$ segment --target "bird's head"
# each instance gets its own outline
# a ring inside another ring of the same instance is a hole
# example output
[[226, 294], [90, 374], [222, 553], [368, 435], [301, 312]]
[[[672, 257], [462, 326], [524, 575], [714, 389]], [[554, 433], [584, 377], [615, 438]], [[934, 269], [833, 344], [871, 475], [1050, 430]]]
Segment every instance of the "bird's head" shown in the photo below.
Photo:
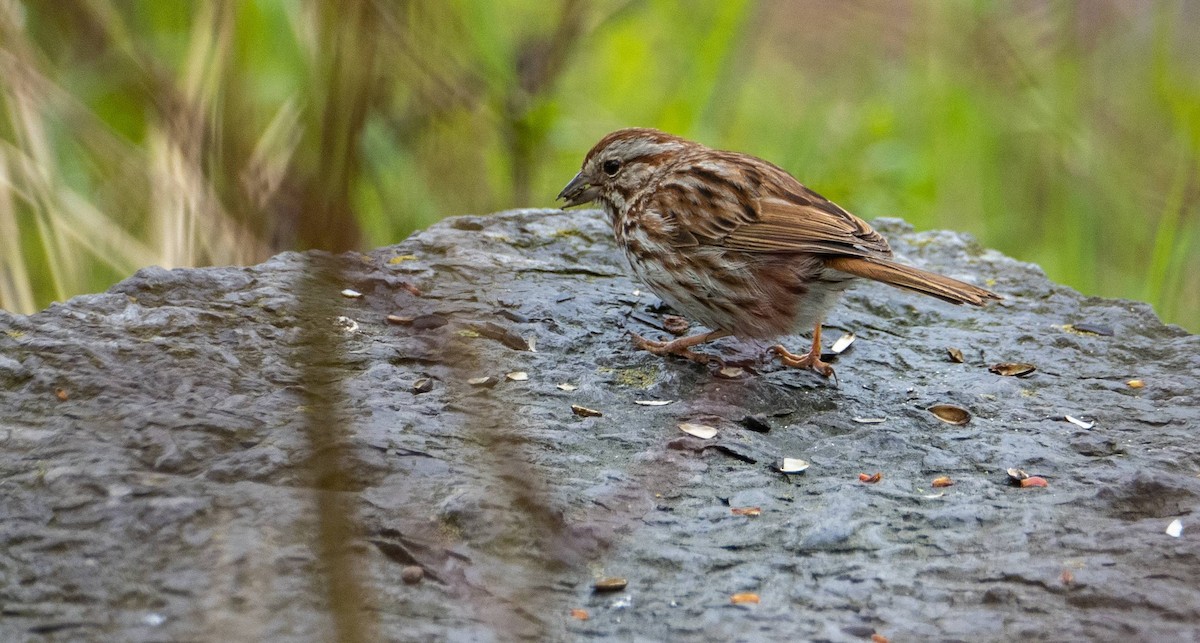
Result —
[[563, 208], [598, 201], [611, 214], [619, 210], [637, 193], [650, 185], [657, 174], [672, 163], [679, 153], [697, 144], [654, 129], [644, 128], [628, 128], [615, 131], [605, 136], [589, 151], [578, 174], [562, 189], [557, 198], [565, 202]]

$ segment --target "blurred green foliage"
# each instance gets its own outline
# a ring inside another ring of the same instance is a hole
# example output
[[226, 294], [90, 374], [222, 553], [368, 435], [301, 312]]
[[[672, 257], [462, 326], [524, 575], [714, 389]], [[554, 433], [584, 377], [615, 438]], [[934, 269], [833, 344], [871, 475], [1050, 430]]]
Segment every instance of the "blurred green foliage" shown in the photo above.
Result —
[[253, 262], [290, 247], [356, 248], [392, 243], [446, 215], [548, 205], [599, 136], [620, 126], [650, 126], [771, 160], [862, 217], [901, 216], [921, 228], [941, 227], [972, 231], [987, 245], [1043, 266], [1050, 276], [1088, 293], [1147, 300], [1168, 320], [1200, 331], [1200, 43], [1190, 25], [1200, 24], [1200, 2], [944, 2], [669, 0], [607, 2], [526, 0], [161, 2], [153, 0], [0, 1], [0, 307], [28, 311], [71, 295], [103, 288], [140, 266]]

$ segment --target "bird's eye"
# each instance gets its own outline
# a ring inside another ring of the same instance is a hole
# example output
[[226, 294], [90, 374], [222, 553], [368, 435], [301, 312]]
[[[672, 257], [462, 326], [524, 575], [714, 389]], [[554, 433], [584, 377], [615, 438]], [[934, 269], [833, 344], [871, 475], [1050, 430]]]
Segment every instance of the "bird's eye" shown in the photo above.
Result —
[[616, 159], [608, 159], [602, 165], [602, 171], [609, 176], [615, 176], [621, 167], [621, 162]]

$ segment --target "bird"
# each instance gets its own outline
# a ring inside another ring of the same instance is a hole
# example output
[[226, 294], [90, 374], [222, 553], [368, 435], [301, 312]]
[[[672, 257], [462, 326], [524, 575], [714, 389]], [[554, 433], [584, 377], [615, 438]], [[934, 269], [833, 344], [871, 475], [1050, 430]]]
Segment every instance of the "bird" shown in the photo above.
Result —
[[587, 152], [580, 170], [557, 195], [565, 208], [596, 202], [607, 214], [617, 243], [637, 278], [679, 313], [711, 330], [667, 341], [651, 340], [632, 332], [634, 345], [659, 356], [676, 355], [705, 365], [715, 359], [692, 348], [720, 338], [772, 339], [813, 329], [809, 352], [797, 355], [778, 343], [770, 350], [787, 367], [811, 369], [827, 378], [835, 375], [831, 365], [821, 360], [821, 323], [846, 289], [859, 279], [869, 279], [952, 303], [982, 306], [1001, 297], [987, 289], [895, 261], [889, 242], [866, 222], [805, 186], [781, 167], [748, 154], [719, 150], [652, 128], [625, 128], [607, 134]]

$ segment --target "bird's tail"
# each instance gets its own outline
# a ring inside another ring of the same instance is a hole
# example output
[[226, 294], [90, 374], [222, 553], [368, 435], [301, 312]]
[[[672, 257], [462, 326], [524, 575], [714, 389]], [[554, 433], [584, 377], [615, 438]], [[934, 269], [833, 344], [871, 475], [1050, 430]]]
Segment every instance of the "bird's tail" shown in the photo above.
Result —
[[878, 281], [899, 288], [927, 295], [955, 304], [968, 304], [980, 306], [992, 300], [1000, 300], [1000, 296], [990, 291], [964, 282], [885, 259], [861, 257], [837, 257], [826, 260], [826, 264], [831, 268], [857, 276]]

